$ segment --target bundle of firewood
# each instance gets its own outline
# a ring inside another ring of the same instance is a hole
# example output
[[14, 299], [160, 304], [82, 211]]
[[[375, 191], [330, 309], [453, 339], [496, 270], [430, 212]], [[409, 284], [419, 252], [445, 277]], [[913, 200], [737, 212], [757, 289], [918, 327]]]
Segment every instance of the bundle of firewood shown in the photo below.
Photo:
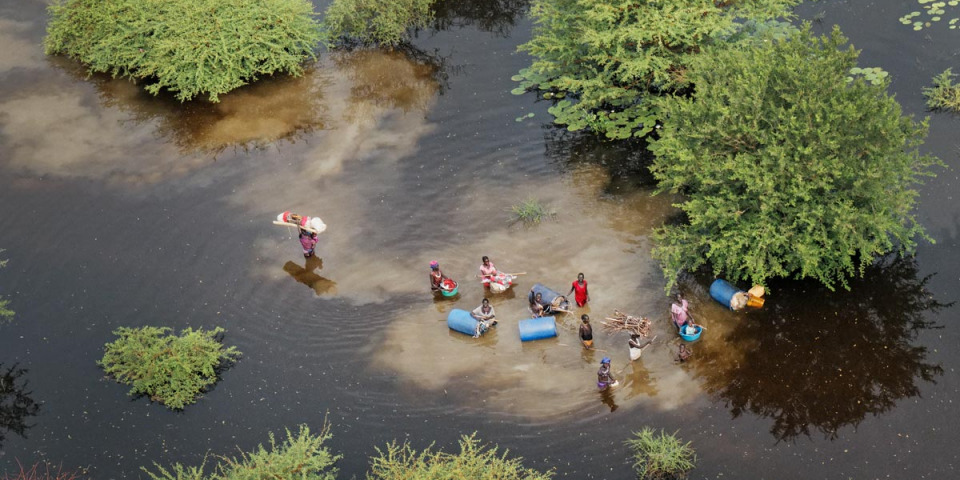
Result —
[[622, 332], [635, 333], [648, 338], [650, 333], [651, 321], [644, 317], [637, 317], [626, 314], [616, 310], [612, 316], [601, 322], [606, 330], [614, 332]]

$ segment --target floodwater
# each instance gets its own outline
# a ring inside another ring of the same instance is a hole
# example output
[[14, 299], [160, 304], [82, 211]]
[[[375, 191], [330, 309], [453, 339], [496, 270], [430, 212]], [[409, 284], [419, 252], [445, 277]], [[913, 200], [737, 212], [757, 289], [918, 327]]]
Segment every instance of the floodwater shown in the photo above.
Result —
[[[653, 196], [642, 145], [605, 143], [551, 126], [546, 102], [510, 95], [510, 77], [528, 61], [514, 50], [531, 36], [525, 1], [446, 1], [434, 28], [418, 34], [411, 51], [326, 54], [300, 78], [272, 78], [222, 97], [222, 103], [181, 105], [167, 97], [153, 98], [126, 81], [86, 76], [74, 62], [41, 54], [45, 1], [0, 1], [0, 247], [9, 266], [0, 271], [0, 293], [11, 300], [17, 318], [0, 326], [0, 469], [42, 460], [88, 469], [93, 478], [135, 478], [153, 462], [200, 463], [205, 452], [226, 453], [265, 441], [269, 432], [330, 419], [335, 436], [329, 446], [344, 455], [341, 478], [362, 477], [374, 448], [394, 439], [453, 449], [459, 435], [473, 432], [525, 458], [525, 464], [571, 478], [633, 479], [625, 438], [645, 425], [677, 432], [699, 452], [694, 478], [951, 478], [957, 475], [960, 385], [956, 306], [960, 281], [957, 116], [931, 113], [931, 132], [924, 149], [951, 165], [921, 188], [919, 217], [937, 244], [921, 244], [916, 258], [884, 258], [847, 292], [831, 292], [809, 282], [777, 282], [764, 309], [733, 315], [708, 298], [709, 275], [691, 276], [680, 287], [707, 328], [687, 364], [673, 363], [678, 341], [669, 326], [663, 276], [649, 256], [651, 230], [676, 214], [670, 196]], [[244, 356], [210, 392], [180, 414], [126, 394], [126, 388], [104, 378], [96, 362], [117, 326], [223, 327]], [[862, 52], [860, 64], [890, 71], [893, 90], [909, 115], [927, 116], [919, 89], [958, 58], [960, 38], [943, 24], [916, 33], [896, 20], [920, 6], [893, 0], [870, 2], [817, 1], [798, 12], [825, 33], [836, 22]], [[515, 323], [526, 316], [526, 290], [537, 281], [564, 292], [579, 271], [589, 280], [598, 351], [585, 352], [578, 346], [575, 315], [559, 317], [559, 338], [521, 344]], [[447, 330], [444, 319], [451, 308], [474, 308], [485, 294], [473, 278], [481, 255], [489, 255], [502, 270], [527, 272], [512, 291], [490, 298], [502, 322], [479, 341]], [[658, 341], [630, 365], [624, 336], [603, 332], [597, 322], [617, 309], [652, 318]], [[295, 234], [270, 222], [283, 209], [322, 217], [329, 226], [318, 247], [318, 258], [303, 261]], [[435, 258], [462, 286], [457, 299], [435, 299], [428, 293], [427, 264]], [[538, 226], [512, 223], [509, 206], [529, 198], [539, 199], [554, 215]], [[606, 354], [624, 386], [605, 396], [595, 392], [595, 369]]]

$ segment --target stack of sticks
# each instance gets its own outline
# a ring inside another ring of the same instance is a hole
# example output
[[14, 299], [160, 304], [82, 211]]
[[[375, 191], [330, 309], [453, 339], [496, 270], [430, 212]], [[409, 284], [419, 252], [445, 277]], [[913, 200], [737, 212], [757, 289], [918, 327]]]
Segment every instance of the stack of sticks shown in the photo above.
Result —
[[648, 337], [650, 333], [651, 321], [644, 317], [636, 317], [623, 313], [616, 309], [612, 316], [601, 322], [606, 330], [614, 332], [627, 332], [640, 335], [644, 337]]

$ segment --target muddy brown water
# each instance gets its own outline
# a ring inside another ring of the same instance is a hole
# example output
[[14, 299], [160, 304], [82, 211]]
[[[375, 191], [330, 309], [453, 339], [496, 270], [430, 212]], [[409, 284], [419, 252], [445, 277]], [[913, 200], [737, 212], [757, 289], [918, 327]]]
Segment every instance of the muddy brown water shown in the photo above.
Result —
[[[511, 78], [528, 60], [514, 51], [532, 32], [523, 1], [448, 1], [432, 30], [418, 33], [415, 52], [325, 55], [303, 78], [273, 78], [223, 97], [222, 104], [182, 104], [145, 94], [128, 82], [86, 75], [71, 61], [41, 55], [45, 1], [2, 1], [0, 13], [0, 245], [10, 265], [0, 272], [0, 294], [12, 299], [17, 318], [0, 326], [0, 359], [5, 375], [0, 430], [0, 468], [41, 460], [88, 468], [93, 478], [135, 478], [153, 462], [199, 463], [205, 452], [226, 453], [265, 441], [269, 432], [306, 423], [318, 429], [326, 416], [333, 425], [332, 449], [343, 454], [341, 478], [362, 477], [374, 448], [394, 439], [454, 449], [458, 435], [472, 432], [525, 458], [525, 464], [571, 478], [633, 478], [624, 439], [644, 425], [678, 432], [698, 450], [697, 478], [951, 478], [957, 475], [958, 396], [956, 308], [960, 278], [957, 187], [959, 117], [932, 113], [930, 135], [923, 149], [952, 165], [921, 188], [919, 218], [938, 243], [921, 245], [915, 258], [879, 261], [849, 292], [831, 292], [808, 282], [778, 282], [763, 311], [727, 313], [708, 297], [709, 276], [693, 276], [681, 285], [707, 329], [688, 365], [672, 362], [678, 341], [668, 325], [662, 275], [650, 257], [650, 230], [673, 216], [670, 197], [654, 197], [641, 146], [605, 143], [550, 127], [546, 103], [510, 95]], [[176, 414], [105, 379], [95, 362], [117, 326], [223, 327], [244, 356], [198, 403]], [[960, 39], [944, 25], [915, 33], [896, 19], [920, 6], [887, 0], [872, 2], [817, 2], [799, 10], [821, 32], [838, 23], [862, 52], [861, 63], [890, 71], [893, 89], [907, 114], [926, 115], [920, 91], [933, 75], [957, 63]], [[522, 345], [515, 324], [525, 316], [525, 292], [536, 281], [564, 291], [581, 270], [590, 283], [592, 302], [584, 311], [597, 320], [617, 309], [651, 316], [659, 341], [631, 366], [624, 337], [597, 331], [597, 352], [585, 352], [577, 345], [574, 316], [560, 318], [559, 338]], [[450, 332], [443, 321], [451, 308], [474, 308], [485, 294], [471, 278], [482, 255], [490, 255], [501, 269], [527, 272], [511, 292], [491, 298], [502, 323], [479, 341]], [[294, 235], [269, 221], [285, 209], [322, 216], [329, 226], [318, 247], [319, 258], [304, 262]], [[437, 301], [427, 293], [426, 266], [434, 258], [462, 284], [459, 299]], [[532, 228], [510, 222], [508, 207], [527, 198], [539, 198], [556, 216]], [[611, 356], [623, 386], [607, 396], [595, 392], [595, 371], [603, 355]]]

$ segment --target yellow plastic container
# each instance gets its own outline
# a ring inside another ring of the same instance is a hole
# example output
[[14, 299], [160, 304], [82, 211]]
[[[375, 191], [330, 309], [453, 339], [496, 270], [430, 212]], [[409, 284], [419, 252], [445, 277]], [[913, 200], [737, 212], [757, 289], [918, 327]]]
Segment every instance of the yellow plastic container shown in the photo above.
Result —
[[764, 304], [764, 298], [751, 295], [748, 296], [747, 306], [755, 308], [761, 308]]

